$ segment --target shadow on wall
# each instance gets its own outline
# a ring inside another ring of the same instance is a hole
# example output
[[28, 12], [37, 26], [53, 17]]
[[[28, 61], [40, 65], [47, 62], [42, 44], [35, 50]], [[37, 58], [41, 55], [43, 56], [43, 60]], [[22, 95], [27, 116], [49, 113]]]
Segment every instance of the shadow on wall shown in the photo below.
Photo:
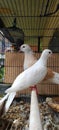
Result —
[[59, 53], [59, 28], [56, 28], [56, 29], [50, 42], [48, 46], [48, 48], [52, 50], [53, 52], [58, 53]]

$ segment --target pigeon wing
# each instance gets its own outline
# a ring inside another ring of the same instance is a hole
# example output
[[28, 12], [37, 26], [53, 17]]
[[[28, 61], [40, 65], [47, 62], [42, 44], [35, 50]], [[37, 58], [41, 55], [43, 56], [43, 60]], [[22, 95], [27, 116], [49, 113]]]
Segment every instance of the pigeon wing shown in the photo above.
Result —
[[6, 90], [6, 93], [10, 93], [15, 91], [16, 92], [27, 88], [38, 83], [39, 81], [39, 83], [43, 80], [47, 73], [47, 68], [43, 66], [38, 67], [40, 68], [36, 67], [36, 68], [33, 66], [31, 67], [25, 71], [23, 72], [19, 75], [18, 75], [13, 84], [10, 88]]

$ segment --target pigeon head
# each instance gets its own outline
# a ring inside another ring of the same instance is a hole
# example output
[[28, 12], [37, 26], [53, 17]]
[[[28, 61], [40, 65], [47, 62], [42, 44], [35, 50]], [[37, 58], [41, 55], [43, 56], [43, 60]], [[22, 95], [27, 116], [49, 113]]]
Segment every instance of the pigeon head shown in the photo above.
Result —
[[52, 51], [49, 49], [45, 49], [42, 53], [41, 57], [49, 59], [48, 58], [52, 55]]
[[52, 51], [48, 49], [45, 49], [42, 53], [40, 58], [41, 64], [47, 65], [47, 61], [50, 56], [52, 55]]
[[28, 53], [32, 51], [29, 45], [25, 44], [23, 44], [22, 46], [21, 44], [20, 51], [27, 53], [28, 51]]

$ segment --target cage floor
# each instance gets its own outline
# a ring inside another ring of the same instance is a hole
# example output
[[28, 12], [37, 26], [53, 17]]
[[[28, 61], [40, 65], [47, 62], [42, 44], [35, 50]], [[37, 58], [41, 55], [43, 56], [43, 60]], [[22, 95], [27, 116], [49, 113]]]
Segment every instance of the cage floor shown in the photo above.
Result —
[[[8, 112], [0, 118], [0, 130], [29, 130], [29, 121], [30, 107], [30, 100], [27, 100], [27, 101], [20, 98], [20, 99], [19, 101], [19, 97], [17, 100], [14, 100]], [[42, 122], [43, 130], [44, 130], [44, 129], [47, 124], [48, 121], [49, 123], [48, 128], [50, 128], [50, 130], [59, 130], [59, 113], [50, 108], [46, 102], [47, 101], [43, 101], [39, 102], [39, 108]]]

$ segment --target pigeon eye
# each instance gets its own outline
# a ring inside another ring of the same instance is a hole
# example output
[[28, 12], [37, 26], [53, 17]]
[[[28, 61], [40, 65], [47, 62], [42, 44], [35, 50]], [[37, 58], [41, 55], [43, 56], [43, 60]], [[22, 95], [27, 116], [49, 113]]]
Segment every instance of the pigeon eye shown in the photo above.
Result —
[[25, 48], [25, 46], [22, 47]]
[[49, 55], [51, 53], [49, 50]]

